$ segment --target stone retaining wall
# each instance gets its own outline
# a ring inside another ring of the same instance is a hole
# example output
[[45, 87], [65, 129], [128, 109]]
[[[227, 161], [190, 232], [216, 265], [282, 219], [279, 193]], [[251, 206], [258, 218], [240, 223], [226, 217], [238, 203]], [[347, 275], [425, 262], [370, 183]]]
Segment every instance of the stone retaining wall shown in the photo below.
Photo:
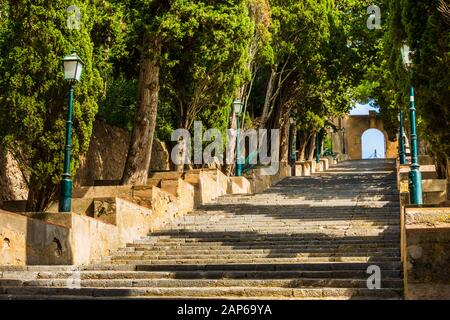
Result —
[[405, 295], [406, 299], [450, 299], [450, 207], [444, 208], [431, 207], [429, 208], [406, 207], [404, 211], [404, 239], [403, 248], [404, 254], [403, 259], [405, 283]]

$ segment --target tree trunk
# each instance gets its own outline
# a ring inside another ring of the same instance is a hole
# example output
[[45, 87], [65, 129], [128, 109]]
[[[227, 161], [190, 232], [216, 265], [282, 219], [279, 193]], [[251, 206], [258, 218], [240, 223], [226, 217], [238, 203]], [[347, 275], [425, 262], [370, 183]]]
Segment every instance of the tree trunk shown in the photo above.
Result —
[[288, 163], [289, 161], [289, 136], [290, 130], [289, 117], [289, 113], [287, 113], [287, 117], [282, 115], [281, 119], [280, 128], [281, 133], [280, 142], [280, 162], [283, 163]]
[[276, 77], [276, 67], [272, 67], [271, 73], [269, 81], [267, 86], [265, 100], [261, 117], [261, 119], [259, 127], [262, 128], [266, 128], [266, 124], [267, 122], [270, 109], [272, 103], [272, 99]]
[[308, 159], [306, 160], [311, 161], [315, 158], [315, 157], [316, 137], [317, 133], [313, 133], [310, 138], [309, 150]]
[[153, 140], [156, 126], [156, 122], [158, 99], [160, 86], [159, 81], [159, 73], [160, 69], [159, 58], [161, 51], [161, 43], [159, 38], [146, 33], [144, 37], [144, 47], [140, 69], [139, 82], [139, 97], [136, 110], [133, 129], [126, 162], [121, 183], [122, 185], [139, 184], [146, 184], [150, 165]]
[[44, 212], [49, 206], [54, 197], [59, 184], [55, 184], [51, 181], [37, 181], [36, 177], [31, 177], [30, 180], [26, 206], [26, 212]]
[[301, 142], [300, 147], [299, 161], [303, 161], [307, 160], [306, 157], [306, 151], [307, 145], [309, 141], [310, 137], [310, 133], [306, 134], [304, 130], [303, 133], [303, 137]]

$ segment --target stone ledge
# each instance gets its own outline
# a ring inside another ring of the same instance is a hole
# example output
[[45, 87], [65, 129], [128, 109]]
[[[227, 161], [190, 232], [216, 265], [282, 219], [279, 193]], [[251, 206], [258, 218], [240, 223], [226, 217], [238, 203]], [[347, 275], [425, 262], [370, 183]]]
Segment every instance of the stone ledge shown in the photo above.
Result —
[[228, 189], [228, 194], [251, 194], [252, 192], [251, 182], [244, 177], [231, 177], [229, 178]]
[[403, 218], [403, 226], [402, 235], [403, 239], [402, 250], [403, 250], [402, 259], [405, 277], [405, 295], [407, 299], [429, 294], [423, 288], [434, 286], [438, 286], [443, 283], [450, 284], [450, 207], [444, 207], [428, 206], [424, 207], [410, 206], [404, 209]]
[[434, 208], [421, 208], [405, 207], [405, 228], [418, 228], [418, 226], [424, 226], [427, 228], [444, 227], [448, 227], [450, 224], [450, 207], [442, 208], [438, 207]]
[[445, 284], [435, 283], [431, 284], [413, 283], [408, 284], [408, 294], [406, 298], [408, 300], [450, 300], [450, 284]]
[[[2, 265], [52, 265], [87, 264], [94, 260], [110, 254], [112, 250], [116, 250], [120, 246], [117, 236], [117, 227], [109, 225], [95, 219], [71, 213], [65, 213], [63, 219], [55, 217], [62, 214], [51, 214], [41, 215], [44, 221], [17, 214], [0, 211], [0, 237], [9, 245], [1, 247], [0, 260]], [[67, 226], [57, 225], [51, 221], [61, 223], [62, 219]]]

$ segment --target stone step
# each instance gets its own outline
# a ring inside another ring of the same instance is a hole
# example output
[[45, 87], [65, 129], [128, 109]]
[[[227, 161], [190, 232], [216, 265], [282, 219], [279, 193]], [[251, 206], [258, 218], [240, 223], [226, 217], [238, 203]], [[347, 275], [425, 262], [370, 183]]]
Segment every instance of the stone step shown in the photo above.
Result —
[[[134, 265], [136, 271], [278, 271], [318, 271], [361, 270], [366, 271], [369, 266], [376, 265], [382, 270], [401, 271], [401, 264], [399, 260], [392, 262], [340, 262], [334, 262], [316, 263], [312, 262], [304, 263], [261, 263], [257, 264], [253, 263], [241, 264], [238, 263], [228, 264], [171, 264], [138, 264]], [[96, 267], [101, 270], [105, 265]]]
[[363, 244], [368, 241], [376, 244], [400, 247], [399, 237], [394, 237], [391, 239], [378, 237], [376, 238], [372, 237], [367, 240], [338, 238], [332, 239], [325, 237], [318, 239], [319, 238], [301, 239], [283, 239], [261, 240], [257, 238], [250, 239], [248, 238], [219, 238], [215, 240], [211, 238], [199, 239], [193, 239], [166, 237], [168, 238], [160, 238], [153, 241], [149, 239], [137, 240], [135, 242], [127, 244], [127, 247], [139, 247], [146, 248], [156, 246], [164, 246], [165, 248], [178, 245], [184, 247], [185, 245], [192, 246], [208, 247], [209, 246], [225, 246], [241, 248], [251, 248], [256, 247], [261, 248], [278, 246], [283, 247], [310, 245], [332, 244], [337, 245], [352, 245]]
[[363, 199], [359, 197], [352, 197], [349, 199], [315, 199], [311, 196], [306, 199], [300, 197], [293, 194], [293, 196], [281, 198], [271, 197], [266, 199], [264, 198], [253, 198], [248, 200], [230, 199], [217, 199], [216, 202], [202, 205], [199, 209], [202, 210], [206, 209], [208, 210], [216, 208], [224, 208], [225, 206], [238, 207], [239, 205], [248, 206], [253, 205], [262, 208], [264, 204], [279, 204], [283, 203], [287, 206], [304, 205], [308, 204], [318, 208], [323, 207], [325, 203], [327, 207], [334, 207], [338, 208], [340, 207], [344, 208], [353, 205], [363, 208], [368, 204], [376, 204], [380, 205], [384, 204], [388, 206], [398, 206], [399, 200], [399, 196], [393, 197], [390, 201], [373, 199]]
[[[375, 234], [357, 234], [353, 235], [351, 231], [331, 234], [324, 234], [325, 230], [321, 230], [321, 234], [313, 233], [305, 233], [301, 235], [291, 236], [290, 237], [283, 234], [264, 234], [252, 235], [240, 234], [237, 231], [235, 234], [229, 233], [226, 235], [218, 235], [214, 232], [210, 233], [198, 233], [189, 235], [189, 237], [178, 236], [174, 234], [165, 238], [158, 238], [157, 241], [161, 243], [175, 243], [214, 242], [240, 242], [273, 243], [282, 242], [288, 244], [303, 243], [309, 241], [319, 240], [324, 241], [340, 241], [343, 243], [353, 240], [350, 238], [354, 237], [365, 238], [365, 241], [376, 240], [386, 240], [391, 241], [400, 239], [399, 234], [394, 232], [390, 233], [386, 232], [382, 232]], [[133, 243], [152, 243], [145, 240], [137, 241]]]
[[[168, 226], [167, 228], [177, 228], [176, 230], [182, 229], [179, 227], [194, 228], [215, 228], [217, 229], [225, 227], [246, 228], [250, 228], [255, 227], [267, 229], [277, 230], [278, 228], [293, 229], [300, 227], [301, 228], [305, 228], [336, 227], [363, 228], [367, 228], [371, 227], [376, 228], [382, 228], [390, 226], [399, 226], [399, 220], [395, 219], [386, 220], [378, 221], [371, 221], [357, 220], [353, 221], [350, 219], [347, 221], [320, 221], [320, 223], [316, 221], [303, 221], [299, 218], [298, 221], [292, 221], [293, 219], [266, 219], [256, 220], [244, 219], [240, 220], [236, 219], [211, 220], [211, 218], [201, 220], [189, 219], [178, 221]], [[213, 221], [214, 225], [207, 225]]]
[[215, 253], [193, 254], [195, 253], [190, 254], [186, 252], [175, 254], [163, 254], [155, 252], [147, 252], [143, 253], [139, 252], [129, 252], [125, 254], [116, 254], [104, 259], [117, 260], [160, 260], [200, 260], [213, 259], [214, 261], [221, 260], [235, 260], [237, 261], [243, 259], [262, 259], [266, 258], [275, 259], [279, 259], [288, 258], [293, 259], [309, 257], [310, 258], [334, 258], [369, 257], [373, 259], [387, 259], [391, 258], [400, 259], [400, 252], [390, 253], [383, 252], [381, 253], [353, 252], [343, 252], [339, 253], [327, 252], [317, 252], [283, 253], [273, 252], [268, 254], [254, 253], [242, 253], [236, 252], [229, 254], [219, 252]]
[[342, 247], [344, 248], [333, 247], [323, 248], [322, 246], [301, 248], [294, 249], [290, 247], [284, 248], [274, 247], [270, 249], [261, 249], [257, 248], [253, 249], [231, 248], [225, 249], [219, 246], [218, 247], [205, 249], [206, 248], [175, 248], [169, 247], [147, 248], [143, 248], [143, 250], [136, 250], [136, 248], [122, 248], [116, 251], [116, 254], [146, 255], [147, 254], [170, 255], [176, 255], [189, 253], [193, 255], [200, 254], [249, 254], [269, 254], [274, 253], [285, 254], [308, 253], [324, 253], [339, 254], [347, 252], [358, 253], [362, 253], [385, 254], [390, 255], [399, 253], [400, 248], [391, 247], [383, 248], [377, 248], [373, 247], [365, 248], [360, 248]]
[[215, 250], [194, 250], [190, 251], [182, 250], [173, 250], [170, 248], [167, 250], [139, 250], [127, 251], [119, 250], [112, 256], [149, 256], [153, 257], [162, 256], [166, 257], [173, 256], [179, 257], [183, 255], [190, 256], [230, 256], [234, 255], [239, 256], [245, 255], [260, 256], [270, 256], [272, 257], [276, 255], [283, 256], [308, 255], [313, 256], [337, 256], [345, 254], [356, 255], [372, 255], [376, 256], [380, 255], [389, 256], [397, 256], [399, 252], [399, 248], [393, 248], [389, 250], [380, 250], [373, 248], [372, 250], [354, 249], [348, 249], [334, 250], [317, 247], [318, 248], [304, 249], [302, 250], [282, 249], [275, 248], [267, 250], [256, 249], [254, 250], [241, 250], [240, 248], [236, 248], [233, 250], [221, 250], [220, 248]]
[[168, 225], [167, 228], [192, 227], [198, 227], [199, 225], [213, 223], [215, 228], [224, 227], [241, 227], [247, 224], [249, 225], [248, 227], [256, 226], [260, 227], [269, 228], [276, 230], [281, 227], [286, 228], [293, 228], [297, 227], [297, 224], [304, 228], [307, 227], [327, 226], [334, 227], [332, 226], [340, 227], [344, 226], [349, 227], [375, 227], [398, 226], [401, 220], [397, 219], [379, 219], [374, 221], [362, 220], [354, 220], [350, 217], [348, 221], [322, 220], [320, 222], [314, 221], [306, 221], [302, 219], [284, 219], [282, 220], [270, 218], [264, 219], [240, 219], [236, 218], [230, 219], [218, 219], [213, 216], [205, 218], [192, 218], [180, 220], [177, 221]]
[[[309, 278], [314, 279], [318, 278], [323, 279], [367, 279], [368, 275], [366, 270], [340, 270], [306, 271], [285, 271], [281, 270], [275, 271], [184, 271], [168, 272], [158, 271], [154, 272], [140, 271], [109, 271], [104, 271], [26, 271], [13, 271], [5, 273], [0, 280], [20, 280], [18, 281], [45, 279], [80, 279], [84, 280], [101, 279], [223, 279], [288, 279]], [[401, 274], [401, 270], [387, 270], [381, 269], [381, 279], [400, 279]]]
[[[119, 287], [124, 288], [143, 287], [153, 288], [157, 287], [164, 288], [171, 288], [194, 287], [200, 288], [211, 287], [217, 288], [220, 287], [267, 287], [290, 288], [319, 287], [342, 288], [367, 288], [367, 279], [342, 279], [316, 278], [310, 279], [306, 278], [298, 279], [201, 279], [102, 279], [86, 279], [71, 278], [67, 279], [48, 279], [26, 280], [10, 280], [0, 279], [0, 287], [56, 287], [63, 288], [67, 287], [72, 288], [115, 288]], [[381, 279], [381, 288], [396, 288], [401, 289], [404, 283], [399, 279]]]
[[219, 223], [235, 223], [233, 224], [259, 223], [263, 224], [268, 222], [272, 223], [287, 224], [295, 222], [310, 225], [325, 223], [330, 224], [360, 223], [361, 224], [398, 222], [400, 218], [399, 212], [371, 213], [369, 214], [361, 213], [351, 210], [339, 214], [321, 213], [316, 213], [312, 216], [306, 212], [302, 212], [300, 207], [291, 212], [284, 212], [281, 210], [276, 213], [272, 212], [262, 212], [256, 213], [249, 208], [248, 211], [243, 211], [240, 213], [212, 212], [208, 214], [197, 214], [191, 213], [187, 216], [175, 220], [171, 224], [178, 222], [184, 222], [207, 223], [211, 221]]
[[400, 207], [386, 208], [367, 208], [365, 209], [353, 207], [345, 208], [339, 211], [333, 208], [331, 214], [329, 209], [318, 208], [297, 206], [296, 209], [292, 209], [288, 210], [284, 209], [279, 209], [275, 211], [271, 210], [263, 210], [259, 208], [247, 208], [246, 211], [237, 209], [233, 212], [226, 212], [222, 210], [216, 210], [212, 209], [207, 211], [203, 210], [195, 211], [195, 216], [201, 217], [230, 218], [241, 218], [254, 219], [260, 217], [267, 219], [268, 217], [273, 218], [285, 219], [294, 218], [300, 218], [311, 219], [312, 221], [324, 219], [333, 219], [337, 221], [344, 221], [350, 218], [362, 220], [363, 219], [386, 219], [393, 218], [400, 215]]
[[320, 223], [331, 224], [372, 224], [383, 224], [398, 223], [400, 219], [399, 213], [397, 218], [393, 213], [386, 213], [385, 215], [373, 214], [366, 219], [364, 219], [364, 215], [353, 212], [343, 213], [336, 215], [317, 214], [317, 217], [312, 217], [307, 214], [300, 214], [297, 210], [290, 214], [286, 213], [279, 213], [280, 219], [262, 214], [251, 214], [241, 215], [237, 214], [224, 216], [226, 215], [212, 213], [208, 215], [197, 215], [195, 212], [177, 219], [175, 222], [194, 223], [207, 223], [211, 221], [214, 221], [218, 223], [227, 223], [238, 224], [254, 222], [255, 223], [265, 223], [269, 222], [275, 224], [291, 224], [293, 219], [297, 219], [303, 223], [309, 225]]
[[[305, 200], [324, 201], [348, 201], [352, 200], [371, 201], [382, 201], [391, 200], [395, 201], [399, 198], [398, 194], [393, 192], [393, 190], [388, 192], [375, 192], [371, 194], [367, 194], [355, 193], [351, 192], [338, 194], [328, 195], [323, 195], [312, 193], [305, 192], [301, 194], [292, 193], [294, 197], [290, 197], [285, 195], [280, 199], [294, 199], [297, 201]], [[237, 200], [245, 203], [250, 202], [254, 200], [254, 198], [247, 198], [221, 197], [217, 199], [218, 203], [227, 202], [233, 203]], [[274, 200], [268, 197], [267, 196], [266, 200]], [[259, 201], [260, 200], [265, 198], [259, 197]]]
[[207, 257], [203, 258], [182, 258], [178, 259], [174, 258], [170, 259], [169, 258], [165, 259], [164, 258], [158, 259], [145, 259], [145, 257], [111, 257], [111, 263], [128, 264], [165, 264], [169, 265], [186, 264], [199, 264], [199, 265], [212, 263], [217, 264], [244, 264], [251, 263], [255, 264], [278, 263], [317, 263], [340, 262], [358, 263], [365, 262], [371, 262], [374, 264], [381, 262], [394, 262], [400, 259], [397, 257], [383, 257], [361, 256], [349, 256], [325, 257], [271, 257], [257, 258], [249, 257], [245, 258], [227, 257], [212, 260]]
[[366, 297], [384, 299], [397, 299], [401, 298], [402, 290], [389, 288], [385, 289], [373, 290], [358, 288], [250, 288], [235, 287], [217, 288], [198, 288], [194, 287], [172, 288], [83, 288], [79, 289], [59, 288], [31, 287], [1, 287], [0, 292], [3, 299], [7, 299], [11, 296], [61, 296], [71, 297], [76, 296], [125, 298], [136, 297], [156, 297], [191, 298], [209, 298], [214, 297], [216, 298], [253, 297], [290, 298], [303, 299], [329, 297], [344, 297], [342, 298]]
[[260, 235], [271, 235], [295, 233], [314, 234], [321, 233], [328, 231], [334, 234], [348, 233], [365, 235], [371, 234], [376, 235], [380, 234], [399, 233], [399, 226], [392, 225], [390, 226], [377, 226], [362, 228], [358, 228], [344, 225], [342, 226], [323, 226], [315, 228], [310, 228], [301, 226], [295, 227], [288, 227], [284, 228], [280, 227], [276, 229], [269, 227], [248, 226], [244, 227], [226, 227], [214, 226], [208, 227], [204, 226], [200, 227], [190, 227], [192, 228], [185, 227], [177, 229], [171, 228], [162, 233], [155, 234], [156, 237], [159, 234], [176, 236], [177, 237], [186, 234], [188, 238], [191, 234], [205, 234], [213, 233], [226, 235], [226, 233], [247, 232], [256, 232]]
[[307, 250], [320, 250], [333, 252], [346, 250], [351, 251], [356, 251], [358, 250], [370, 252], [396, 252], [400, 250], [400, 243], [374, 244], [340, 244], [342, 245], [322, 244], [318, 243], [314, 245], [310, 244], [299, 245], [259, 244], [253, 244], [245, 245], [241, 244], [233, 245], [226, 245], [218, 243], [203, 243], [183, 244], [166, 245], [157, 243], [159, 244], [138, 245], [128, 244], [128, 246], [115, 251], [118, 252], [138, 252], [142, 251], [169, 252], [190, 252], [194, 253], [199, 252], [211, 252], [220, 251], [225, 253], [228, 252], [236, 252], [236, 250], [244, 252], [258, 252], [262, 253], [275, 252], [297, 252]]

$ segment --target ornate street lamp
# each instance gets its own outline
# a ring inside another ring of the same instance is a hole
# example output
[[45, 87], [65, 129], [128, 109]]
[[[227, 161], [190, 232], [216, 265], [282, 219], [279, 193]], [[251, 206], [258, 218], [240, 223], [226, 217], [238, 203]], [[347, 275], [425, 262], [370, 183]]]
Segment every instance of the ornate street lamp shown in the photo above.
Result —
[[418, 161], [418, 142], [416, 122], [416, 114], [414, 94], [414, 87], [412, 83], [412, 68], [413, 64], [411, 56], [411, 52], [410, 48], [407, 44], [403, 44], [401, 51], [403, 62], [405, 69], [409, 72], [409, 76], [411, 84], [410, 95], [410, 100], [411, 104], [410, 109], [411, 142], [411, 157], [412, 155], [411, 164], [409, 178], [409, 188], [411, 200], [412, 204], [420, 205], [423, 203], [422, 188], [422, 176], [420, 171], [420, 167]]
[[236, 176], [242, 176], [242, 166], [245, 162], [241, 160], [240, 139], [240, 135], [241, 131], [240, 124], [240, 116], [242, 112], [243, 108], [243, 104], [241, 100], [240, 99], [236, 99], [233, 103], [233, 110], [236, 116], [237, 122], [237, 135], [236, 142], [237, 140], [236, 147], [236, 157], [237, 161], [236, 170]]
[[61, 185], [59, 205], [59, 212], [71, 212], [72, 184], [73, 186], [70, 173], [71, 149], [72, 121], [72, 110], [74, 86], [80, 80], [84, 66], [82, 61], [78, 55], [74, 52], [72, 54], [65, 57], [63, 59], [64, 79], [68, 81], [69, 85], [68, 115], [66, 125], [66, 141], [64, 163], [64, 172], [62, 176]]
[[404, 138], [403, 119], [403, 113], [401, 110], [399, 113], [398, 119], [399, 117], [399, 135], [398, 139], [399, 143], [399, 158], [401, 166], [406, 164], [406, 160], [405, 143]]

